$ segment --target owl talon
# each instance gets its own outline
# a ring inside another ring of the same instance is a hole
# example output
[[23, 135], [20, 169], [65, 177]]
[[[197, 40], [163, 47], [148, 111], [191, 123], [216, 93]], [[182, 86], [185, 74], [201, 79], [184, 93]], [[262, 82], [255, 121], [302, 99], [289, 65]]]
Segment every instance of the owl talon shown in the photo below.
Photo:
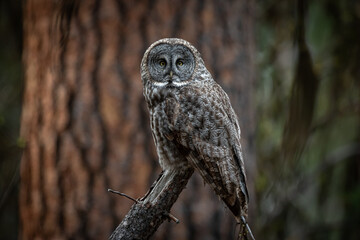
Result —
[[244, 237], [239, 239], [246, 239], [244, 240], [248, 239], [247, 236], [249, 235], [252, 240], [255, 240], [255, 238], [244, 216], [241, 216], [241, 222], [237, 222], [237, 224], [241, 224], [242, 226], [241, 231], [240, 229], [241, 233], [239, 233], [239, 238], [240, 236], [240, 235], [244, 235], [242, 236]]
[[[120, 191], [116, 191], [111, 189], [107, 189], [107, 191], [112, 193], [117, 194], [121, 196], [125, 197], [135, 202], [135, 203], [139, 203], [141, 200], [141, 198], [139, 202], [138, 200], [133, 198], [133, 197], [127, 195], [127, 194], [119, 192]], [[167, 218], [168, 216], [169, 221], [173, 220], [176, 224], [180, 223], [179, 218], [178, 220], [175, 216], [168, 212], [165, 212], [164, 214]], [[159, 179], [162, 175], [162, 174], [161, 172]], [[148, 191], [151, 192], [151, 189]]]

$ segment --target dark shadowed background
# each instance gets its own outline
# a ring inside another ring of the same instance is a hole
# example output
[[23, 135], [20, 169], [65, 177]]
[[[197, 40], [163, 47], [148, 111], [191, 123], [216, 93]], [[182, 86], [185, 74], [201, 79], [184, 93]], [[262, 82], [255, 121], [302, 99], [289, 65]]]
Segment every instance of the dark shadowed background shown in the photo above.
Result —
[[[143, 196], [160, 171], [149, 126], [148, 114], [143, 100], [139, 69], [142, 54], [152, 42], [164, 37], [181, 37], [193, 43], [201, 53], [209, 70], [229, 95], [240, 120], [250, 193], [250, 223], [257, 239], [359, 239], [360, 230], [360, 1], [330, 0], [308, 1], [215, 1], [209, 0], [161, 1], [69, 0], [55, 1], [37, 0], [19, 1], [0, 1], [0, 239], [106, 239], [130, 208], [131, 202], [106, 192], [107, 187], [119, 190], [137, 198]], [[237, 230], [232, 216], [224, 206], [196, 174], [191, 180], [172, 210], [181, 222], [178, 226], [171, 222], [162, 224], [154, 239], [234, 239]]]

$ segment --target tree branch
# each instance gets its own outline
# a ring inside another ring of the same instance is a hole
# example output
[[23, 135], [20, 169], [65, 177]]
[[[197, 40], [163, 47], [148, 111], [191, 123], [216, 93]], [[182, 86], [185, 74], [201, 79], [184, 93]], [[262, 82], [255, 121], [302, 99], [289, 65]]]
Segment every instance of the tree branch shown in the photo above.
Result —
[[133, 205], [128, 213], [119, 225], [111, 235], [109, 239], [111, 240], [128, 239], [149, 239], [155, 232], [164, 220], [174, 218], [178, 221], [175, 217], [170, 214], [170, 209], [177, 199], [182, 190], [184, 189], [189, 179], [192, 175], [194, 170], [190, 167], [183, 167], [170, 170], [164, 171], [159, 179], [154, 184], [148, 193], [143, 198]]

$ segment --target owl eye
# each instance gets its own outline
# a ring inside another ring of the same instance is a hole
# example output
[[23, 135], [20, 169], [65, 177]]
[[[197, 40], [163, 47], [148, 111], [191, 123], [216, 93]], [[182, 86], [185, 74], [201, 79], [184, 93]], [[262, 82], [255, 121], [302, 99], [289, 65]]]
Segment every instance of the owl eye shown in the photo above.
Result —
[[177, 60], [176, 64], [179, 66], [182, 66], [183, 65], [183, 61], [181, 60]]
[[166, 61], [162, 59], [159, 61], [159, 65], [162, 67], [165, 67], [166, 65]]

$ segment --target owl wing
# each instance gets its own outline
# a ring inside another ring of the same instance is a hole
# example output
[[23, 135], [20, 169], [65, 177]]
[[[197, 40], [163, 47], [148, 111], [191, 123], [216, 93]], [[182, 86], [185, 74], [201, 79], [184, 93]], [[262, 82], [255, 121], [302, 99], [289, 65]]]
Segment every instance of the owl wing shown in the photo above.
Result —
[[241, 216], [247, 215], [247, 211], [248, 193], [246, 185], [246, 180], [240, 142], [240, 130], [237, 118], [230, 104], [230, 102], [225, 92], [215, 83], [211, 88], [203, 89], [188, 89], [184, 88], [181, 93], [182, 98], [179, 100], [172, 98], [168, 99], [166, 105], [166, 112], [169, 120], [167, 136], [169, 140], [174, 141], [183, 150], [186, 155], [188, 160], [217, 194], [223, 200], [239, 221]]

